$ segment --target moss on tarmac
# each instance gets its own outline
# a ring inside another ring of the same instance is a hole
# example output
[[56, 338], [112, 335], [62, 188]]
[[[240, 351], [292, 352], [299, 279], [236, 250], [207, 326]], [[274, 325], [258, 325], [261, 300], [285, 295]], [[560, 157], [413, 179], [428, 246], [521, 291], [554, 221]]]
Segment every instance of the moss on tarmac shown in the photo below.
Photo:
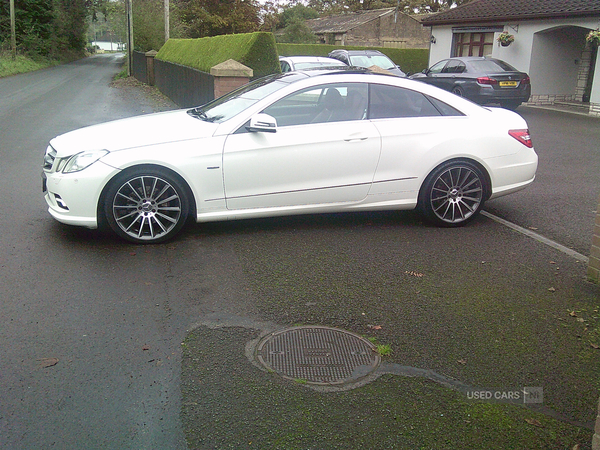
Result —
[[585, 266], [535, 241], [482, 219], [463, 229], [450, 230], [427, 227], [403, 213], [386, 213], [324, 216], [247, 222], [226, 237], [233, 244], [244, 272], [246, 288], [252, 292], [262, 319], [284, 326], [311, 324], [343, 328], [392, 347], [386, 362], [435, 371], [448, 379], [498, 392], [520, 391], [526, 386], [543, 388], [545, 413], [523, 406], [476, 400], [427, 379], [385, 375], [357, 389], [340, 392], [317, 392], [256, 368], [243, 353], [246, 343], [257, 336], [258, 330], [230, 327], [215, 329], [201, 327], [189, 334], [184, 346], [182, 384], [184, 425], [190, 448], [373, 449], [409, 448], [446, 449], [554, 449], [589, 448], [600, 389], [600, 312], [600, 288], [585, 281]]

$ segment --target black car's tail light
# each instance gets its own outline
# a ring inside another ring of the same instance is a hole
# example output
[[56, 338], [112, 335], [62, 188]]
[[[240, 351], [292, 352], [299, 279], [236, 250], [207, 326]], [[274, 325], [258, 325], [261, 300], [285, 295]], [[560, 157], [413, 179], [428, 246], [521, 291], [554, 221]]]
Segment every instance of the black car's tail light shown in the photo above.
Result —
[[488, 77], [478, 77], [477, 79], [477, 83], [484, 85], [493, 85], [498, 83], [498, 80]]
[[533, 148], [533, 144], [528, 129], [520, 129], [516, 130], [509, 130], [508, 134], [520, 142], [524, 145], [529, 148]]

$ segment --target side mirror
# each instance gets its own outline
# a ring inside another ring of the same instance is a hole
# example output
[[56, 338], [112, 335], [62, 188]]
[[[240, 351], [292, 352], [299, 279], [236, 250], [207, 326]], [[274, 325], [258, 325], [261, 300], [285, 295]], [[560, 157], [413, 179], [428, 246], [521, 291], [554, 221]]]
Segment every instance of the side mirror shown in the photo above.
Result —
[[245, 128], [251, 132], [266, 132], [275, 133], [277, 130], [277, 122], [275, 118], [266, 114], [260, 113], [253, 116], [250, 120], [250, 125]]

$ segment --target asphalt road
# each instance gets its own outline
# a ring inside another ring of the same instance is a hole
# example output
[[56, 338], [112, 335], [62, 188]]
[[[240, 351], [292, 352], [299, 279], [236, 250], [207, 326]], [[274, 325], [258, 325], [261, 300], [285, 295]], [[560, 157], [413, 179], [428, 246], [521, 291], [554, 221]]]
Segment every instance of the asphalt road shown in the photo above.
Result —
[[[306, 218], [288, 218], [190, 227], [174, 242], [158, 246], [136, 247], [96, 232], [59, 225], [46, 212], [41, 192], [41, 159], [48, 141], [57, 134], [93, 123], [149, 112], [153, 105], [109, 86], [112, 76], [120, 70], [120, 56], [98, 55], [75, 63], [0, 80], [0, 168], [1, 204], [0, 265], [2, 272], [0, 320], [0, 449], [78, 448], [182, 449], [186, 447], [179, 415], [181, 405], [179, 387], [181, 344], [187, 329], [209, 316], [239, 316], [254, 320], [263, 319], [247, 286], [234, 242], [242, 239], [248, 248], [256, 238], [256, 252], [272, 252], [263, 230], [302, 228], [303, 233], [316, 233], [343, 219], [348, 233], [361, 233], [369, 223], [380, 221], [389, 233], [403, 233], [403, 221], [412, 240], [418, 239], [420, 226], [429, 237], [432, 230], [417, 223], [413, 213], [352, 215], [349, 220], [334, 217], [307, 222]], [[528, 120], [541, 163], [537, 181], [529, 190], [488, 203], [487, 210], [587, 255], [600, 187], [600, 120], [527, 108], [520, 109], [521, 114]], [[488, 241], [496, 238], [497, 225], [482, 216], [478, 224], [490, 223], [489, 232], [476, 224], [478, 233], [464, 233]], [[448, 244], [428, 238], [420, 248], [433, 255], [443, 255]]]

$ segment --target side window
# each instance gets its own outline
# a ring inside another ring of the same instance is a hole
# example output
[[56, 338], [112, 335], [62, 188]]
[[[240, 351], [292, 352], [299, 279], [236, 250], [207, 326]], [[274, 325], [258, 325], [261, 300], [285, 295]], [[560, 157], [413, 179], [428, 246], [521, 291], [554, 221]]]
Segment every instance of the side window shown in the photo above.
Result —
[[428, 100], [426, 96], [418, 92], [394, 86], [373, 84], [370, 91], [369, 106], [369, 119], [399, 118], [408, 117], [417, 117], [440, 116], [442, 115], [438, 109]]
[[450, 60], [446, 66], [443, 70], [443, 73], [450, 73], [454, 74], [463, 73], [465, 70], [465, 66], [463, 62], [459, 60]]
[[291, 70], [291, 68], [289, 64], [285, 61], [280, 61], [281, 69], [282, 73], [290, 72]]
[[364, 119], [366, 114], [368, 95], [368, 86], [364, 83], [345, 83], [343, 84], [327, 84], [308, 88], [290, 95], [276, 102], [265, 109], [263, 113], [270, 115], [276, 119], [279, 127], [317, 123], [347, 121]]
[[451, 106], [435, 98], [429, 96], [425, 96], [435, 107], [443, 116], [464, 116], [464, 114], [458, 110]]
[[444, 60], [437, 63], [429, 69], [429, 73], [436, 74], [441, 73], [443, 69], [447, 62], [447, 60]]

